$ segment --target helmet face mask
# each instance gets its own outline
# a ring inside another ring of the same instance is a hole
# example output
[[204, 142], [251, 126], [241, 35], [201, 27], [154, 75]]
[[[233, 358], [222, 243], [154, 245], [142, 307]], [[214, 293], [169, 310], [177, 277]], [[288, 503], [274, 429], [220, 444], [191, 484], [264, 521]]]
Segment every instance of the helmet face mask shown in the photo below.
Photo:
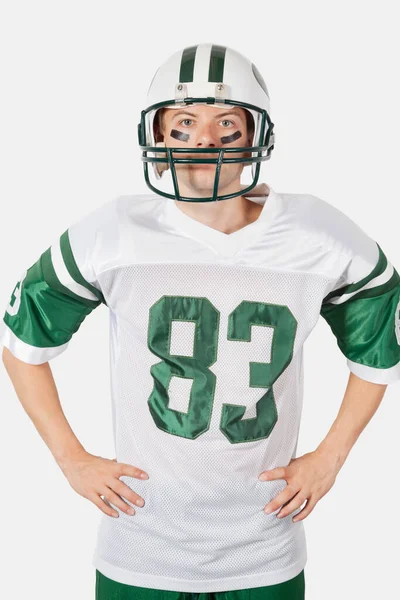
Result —
[[[186, 201], [202, 202], [223, 200], [248, 193], [256, 186], [259, 179], [261, 162], [269, 159], [274, 145], [273, 124], [269, 115], [269, 99], [265, 84], [255, 66], [240, 54], [232, 50], [209, 44], [203, 44], [176, 53], [156, 72], [149, 89], [148, 97], [150, 101], [165, 96], [165, 89], [173, 86], [174, 96], [151, 104], [142, 112], [138, 130], [139, 144], [142, 150], [142, 159], [146, 184], [151, 190], [168, 198]], [[183, 108], [197, 104], [226, 108], [227, 106], [240, 107], [252, 115], [254, 124], [253, 141], [249, 146], [192, 147], [186, 146], [166, 146], [164, 142], [156, 142], [154, 130], [154, 121], [157, 111], [163, 108]], [[192, 197], [184, 196], [180, 193], [176, 165], [188, 165], [205, 164], [215, 164], [215, 174], [212, 195], [205, 197]], [[252, 180], [251, 184], [231, 194], [218, 194], [222, 164], [238, 163], [251, 166]], [[219, 60], [229, 51], [229, 58], [227, 71], [232, 73], [230, 85], [223, 82], [213, 82], [201, 76], [200, 67], [206, 55], [210, 66], [208, 77], [210, 78], [213, 55]], [[158, 180], [162, 178], [166, 170], [170, 170], [174, 190], [174, 194], [164, 191], [150, 181], [149, 164]], [[197, 50], [198, 60], [197, 68], [190, 76], [184, 58]], [[259, 100], [258, 104], [247, 102], [246, 94], [251, 97], [248, 87], [253, 87], [253, 96]], [[179, 57], [181, 66], [178, 81], [173, 74]], [[207, 92], [204, 96], [189, 96], [190, 90]], [[232, 98], [235, 83], [239, 98]], [[246, 77], [251, 79], [246, 87]], [[237, 157], [238, 153], [246, 155]], [[191, 80], [184, 83], [185, 78]]]

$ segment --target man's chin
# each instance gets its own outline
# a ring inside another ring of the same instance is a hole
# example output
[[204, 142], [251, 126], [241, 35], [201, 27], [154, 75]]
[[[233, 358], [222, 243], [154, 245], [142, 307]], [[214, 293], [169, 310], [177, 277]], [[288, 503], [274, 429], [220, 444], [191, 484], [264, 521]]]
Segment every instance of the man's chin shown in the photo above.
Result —
[[[213, 196], [215, 179], [215, 165], [209, 163], [204, 165], [196, 165], [196, 169], [190, 171], [190, 175], [187, 171], [184, 177], [181, 176], [184, 174], [178, 174], [178, 182], [180, 185], [180, 193], [185, 196], [200, 197], [209, 197]], [[229, 179], [225, 181], [226, 177], [221, 177], [219, 182], [217, 194], [222, 195], [238, 192], [240, 189], [240, 184], [236, 185], [235, 180]]]
[[[184, 189], [182, 189], [182, 185], [179, 190], [182, 196], [191, 197], [212, 197], [214, 193], [214, 188], [213, 181], [210, 186], [205, 183], [200, 183], [198, 182], [189, 186], [186, 185]], [[228, 194], [233, 193], [239, 192], [239, 189], [234, 189], [234, 190], [219, 186], [217, 193], [220, 196]]]

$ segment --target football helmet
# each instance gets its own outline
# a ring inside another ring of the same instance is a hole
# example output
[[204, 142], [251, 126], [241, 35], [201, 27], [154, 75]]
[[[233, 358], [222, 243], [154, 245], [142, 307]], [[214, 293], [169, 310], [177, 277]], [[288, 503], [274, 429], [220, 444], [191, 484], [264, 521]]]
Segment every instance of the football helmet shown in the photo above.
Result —
[[[172, 199], [198, 202], [223, 200], [241, 195], [245, 195], [256, 186], [259, 178], [261, 162], [269, 159], [274, 145], [273, 124], [270, 117], [270, 100], [266, 84], [254, 63], [235, 50], [224, 46], [207, 43], [187, 47], [172, 54], [158, 69], [153, 77], [147, 93], [147, 108], [142, 111], [138, 131], [139, 144], [142, 151], [142, 159], [146, 184], [156, 193]], [[180, 108], [201, 103], [225, 108], [229, 105], [241, 107], [250, 112], [254, 121], [254, 132], [251, 146], [201, 147], [166, 147], [165, 142], [155, 142], [154, 121], [157, 111], [163, 107], [172, 108]], [[175, 166], [179, 163], [193, 164], [200, 163], [216, 163], [213, 191], [212, 196], [200, 198], [181, 196]], [[236, 162], [251, 166], [252, 183], [232, 194], [218, 195], [218, 188], [221, 165]], [[169, 168], [170, 170], [175, 194], [167, 193], [155, 185]], [[185, 157], [185, 153], [210, 153], [210, 158]], [[149, 163], [153, 169], [156, 181], [151, 183], [149, 173]], [[246, 153], [246, 157], [230, 158], [230, 153]]]

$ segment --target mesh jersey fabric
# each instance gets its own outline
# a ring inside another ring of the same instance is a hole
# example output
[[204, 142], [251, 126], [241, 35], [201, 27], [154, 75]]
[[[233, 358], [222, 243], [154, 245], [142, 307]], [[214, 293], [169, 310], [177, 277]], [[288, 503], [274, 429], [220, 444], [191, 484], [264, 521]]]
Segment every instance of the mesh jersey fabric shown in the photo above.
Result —
[[20, 278], [13, 291], [4, 316], [1, 343], [26, 362], [38, 365], [59, 355], [90, 312], [102, 303], [109, 309], [112, 422], [117, 461], [136, 465], [147, 472], [150, 479], [120, 478], [146, 501], [133, 517], [119, 511], [119, 519], [102, 515], [92, 564], [107, 577], [129, 585], [185, 592], [216, 592], [271, 585], [291, 579], [302, 571], [308, 558], [303, 522], [292, 523], [294, 512], [281, 520], [261, 509], [287, 485], [284, 480], [259, 482], [259, 472], [288, 464], [296, 452], [303, 398], [303, 344], [321, 316], [327, 321], [350, 370], [366, 380], [385, 384], [400, 380], [399, 275], [378, 244], [342, 212], [314, 195], [276, 193], [269, 185], [269, 195], [256, 200], [263, 205], [258, 220], [228, 236], [196, 221], [175, 206], [174, 202], [154, 194], [120, 196], [91, 212], [67, 229]]

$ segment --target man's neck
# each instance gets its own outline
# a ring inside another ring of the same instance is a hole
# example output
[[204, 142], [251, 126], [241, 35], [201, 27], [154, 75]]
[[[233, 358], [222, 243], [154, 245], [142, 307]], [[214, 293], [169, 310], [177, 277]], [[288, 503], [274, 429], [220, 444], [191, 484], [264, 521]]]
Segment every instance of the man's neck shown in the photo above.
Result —
[[226, 200], [211, 202], [196, 202], [180, 201], [174, 200], [179, 209], [192, 218], [206, 225], [224, 233], [228, 234], [232, 233], [257, 220], [263, 208], [262, 204], [260, 204], [243, 196], [237, 196]]

